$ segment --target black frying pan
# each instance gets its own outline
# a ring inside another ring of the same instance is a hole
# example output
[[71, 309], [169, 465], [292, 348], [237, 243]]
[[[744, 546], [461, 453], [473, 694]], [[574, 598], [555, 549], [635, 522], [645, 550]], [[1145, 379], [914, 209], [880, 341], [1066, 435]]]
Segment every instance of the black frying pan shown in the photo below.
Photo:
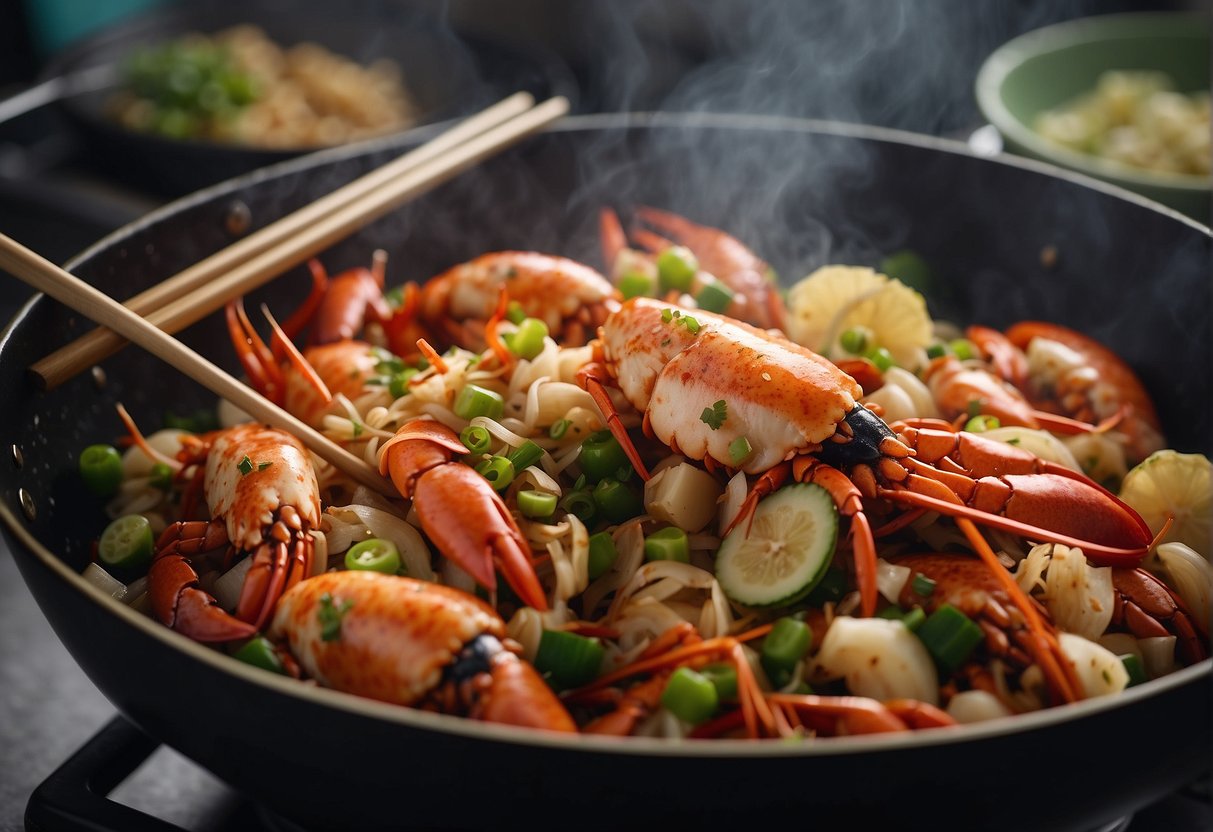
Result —
[[[676, 824], [678, 828], [846, 824], [845, 828], [1090, 828], [1123, 815], [1198, 776], [1210, 761], [1210, 661], [1106, 699], [964, 729], [805, 743], [674, 743], [553, 737], [387, 706], [273, 677], [190, 642], [86, 588], [77, 576], [104, 518], [73, 470], [78, 449], [121, 432], [112, 404], [119, 399], [143, 419], [212, 402], [211, 396], [135, 349], [105, 363], [105, 386], [85, 375], [46, 395], [35, 392], [23, 368], [86, 327], [77, 315], [39, 298], [23, 309], [0, 342], [0, 388], [11, 392], [0, 416], [0, 434], [19, 456], [0, 479], [0, 516], [20, 570], [59, 636], [100, 689], [139, 726], [287, 816], [324, 828], [563, 826], [576, 829]], [[374, 225], [325, 255], [331, 271], [366, 262], [375, 246], [391, 251], [391, 281], [424, 276], [486, 250], [526, 246], [594, 261], [594, 220], [599, 206], [644, 201], [735, 231], [792, 280], [824, 262], [870, 263], [894, 249], [913, 247], [937, 268], [943, 287], [935, 313], [1000, 326], [1028, 316], [1064, 321], [1114, 345], [1146, 379], [1174, 448], [1209, 451], [1210, 231], [1152, 204], [1038, 164], [975, 158], [957, 144], [884, 131], [791, 120], [668, 116], [580, 118], [482, 166]], [[75, 273], [122, 297], [130, 294], [231, 242], [223, 220], [235, 199], [247, 204], [258, 227], [383, 161], [386, 153], [334, 153], [213, 189], [171, 206], [101, 242], [71, 265]], [[220, 321], [213, 317], [184, 333], [186, 342], [235, 369]], [[308, 282], [300, 270], [261, 293], [278, 308], [290, 308]]]
[[282, 47], [312, 41], [364, 64], [388, 57], [400, 66], [405, 82], [422, 115], [418, 125], [469, 114], [513, 92], [526, 89], [540, 99], [559, 94], [576, 101], [576, 85], [567, 67], [550, 51], [536, 43], [520, 44], [460, 36], [438, 22], [409, 12], [409, 5], [357, 0], [334, 3], [300, 3], [287, 0], [242, 0], [239, 4], [217, 0], [196, 0], [187, 4], [142, 15], [105, 30], [52, 59], [43, 72], [43, 99], [61, 98], [62, 108], [79, 134], [82, 157], [116, 179], [164, 196], [176, 196], [317, 149], [308, 147], [279, 150], [221, 144], [197, 140], [178, 140], [126, 130], [106, 117], [105, 103], [119, 81], [121, 65], [139, 49], [173, 40], [189, 32], [212, 33], [240, 23], [255, 24]]

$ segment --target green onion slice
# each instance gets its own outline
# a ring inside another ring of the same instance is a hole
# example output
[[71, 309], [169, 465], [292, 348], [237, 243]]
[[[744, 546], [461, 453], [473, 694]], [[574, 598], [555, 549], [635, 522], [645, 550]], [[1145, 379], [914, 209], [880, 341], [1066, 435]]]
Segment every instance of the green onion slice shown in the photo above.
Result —
[[980, 627], [957, 608], [949, 604], [943, 604], [918, 627], [916, 633], [938, 665], [946, 673], [951, 673], [964, 663], [984, 637]]
[[95, 444], [85, 448], [80, 455], [78, 462], [80, 474], [86, 486], [91, 492], [100, 497], [111, 497], [117, 490], [123, 479], [122, 457], [119, 451], [111, 445]]
[[347, 569], [358, 571], [372, 571], [390, 575], [398, 574], [403, 564], [397, 547], [392, 541], [378, 538], [370, 538], [353, 545], [345, 554], [344, 562]]
[[596, 640], [565, 631], [543, 630], [534, 663], [535, 668], [546, 677], [553, 688], [563, 690], [583, 686], [597, 677], [607, 650]]
[[693, 669], [686, 667], [680, 667], [671, 675], [661, 698], [662, 705], [680, 719], [693, 724], [701, 722], [711, 717], [718, 707], [719, 699], [716, 687], [712, 681]]

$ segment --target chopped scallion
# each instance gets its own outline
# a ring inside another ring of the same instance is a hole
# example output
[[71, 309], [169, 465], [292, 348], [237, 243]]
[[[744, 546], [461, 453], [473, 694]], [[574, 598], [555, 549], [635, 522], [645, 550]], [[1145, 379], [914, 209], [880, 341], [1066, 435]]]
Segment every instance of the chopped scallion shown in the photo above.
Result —
[[675, 526], [671, 526], [659, 530], [645, 538], [644, 551], [646, 561], [670, 560], [688, 563], [690, 559], [689, 554], [689, 542], [685, 531]]
[[943, 604], [924, 621], [916, 633], [938, 665], [946, 673], [951, 673], [963, 664], [984, 637], [980, 627], [957, 608], [949, 604]]
[[86, 487], [94, 494], [100, 497], [111, 497], [117, 490], [123, 479], [122, 457], [117, 449], [109, 445], [95, 444], [85, 448], [79, 458], [79, 470]]
[[752, 453], [753, 449], [747, 437], [742, 436], [735, 439], [730, 443], [729, 448], [730, 461], [734, 465], [738, 465], [745, 461]]
[[556, 495], [534, 490], [520, 490], [517, 494], [517, 501], [519, 509], [524, 516], [533, 519], [546, 519], [554, 513], [558, 502]]
[[520, 446], [508, 455], [508, 456], [516, 471], [521, 471], [538, 463], [542, 457], [544, 452], [542, 448], [531, 440], [527, 440], [524, 444]]
[[723, 313], [734, 299], [734, 292], [727, 286], [719, 282], [705, 284], [697, 296], [696, 303], [701, 308], [714, 313]]
[[912, 591], [916, 594], [925, 598], [932, 595], [936, 586], [936, 582], [922, 573], [915, 573], [911, 583]]
[[504, 400], [501, 395], [491, 390], [471, 384], [466, 384], [460, 391], [456, 399], [453, 409], [460, 418], [469, 420], [478, 416], [482, 416], [498, 421], [504, 413]]
[[496, 455], [482, 461], [477, 465], [475, 470], [487, 479], [496, 491], [502, 491], [509, 486], [515, 476], [515, 470], [513, 465], [507, 457]]
[[613, 566], [618, 554], [615, 542], [609, 532], [600, 532], [590, 536], [589, 541], [589, 549], [588, 570], [590, 579], [596, 579], [606, 573]]
[[778, 687], [783, 687], [789, 681], [796, 664], [810, 649], [812, 642], [812, 631], [804, 622], [791, 617], [785, 617], [777, 620], [763, 642], [761, 650], [761, 663], [772, 683]]
[[560, 690], [579, 687], [592, 681], [597, 677], [606, 653], [605, 648], [596, 640], [565, 631], [553, 630], [543, 630], [534, 663], [535, 668], [546, 677], [553, 688]]
[[698, 672], [688, 667], [680, 667], [671, 675], [661, 698], [662, 705], [681, 720], [694, 724], [702, 722], [712, 716], [719, 704], [719, 697], [714, 683]]
[[491, 434], [486, 428], [479, 426], [468, 426], [460, 432], [459, 439], [469, 452], [477, 455], [487, 453], [491, 445]]
[[617, 285], [625, 300], [635, 297], [652, 295], [655, 287], [652, 278], [640, 272], [634, 271], [622, 275], [618, 280]]

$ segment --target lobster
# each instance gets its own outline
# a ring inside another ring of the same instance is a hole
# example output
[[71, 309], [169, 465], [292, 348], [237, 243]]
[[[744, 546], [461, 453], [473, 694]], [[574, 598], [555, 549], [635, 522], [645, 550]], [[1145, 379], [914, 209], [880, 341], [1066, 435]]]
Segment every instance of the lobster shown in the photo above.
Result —
[[[283, 592], [311, 575], [315, 547], [309, 531], [319, 527], [321, 511], [317, 480], [306, 450], [298, 439], [283, 431], [256, 424], [247, 424], [195, 437], [184, 436], [179, 461], [198, 467], [184, 499], [187, 512], [200, 486], [213, 518], [208, 521], [181, 520], [168, 526], [157, 541], [155, 555], [148, 574], [150, 605], [158, 621], [198, 641], [223, 642], [249, 637], [264, 626]], [[252, 560], [233, 616], [218, 606], [213, 597], [198, 587], [198, 575], [188, 558], [227, 547], [229, 556], [245, 551]]]
[[[1006, 573], [974, 523], [1080, 547], [1093, 559], [1115, 565], [1136, 566], [1152, 541], [1147, 525], [1131, 508], [1083, 476], [1042, 461], [1021, 450], [970, 435], [910, 426], [896, 432], [857, 402], [860, 386], [825, 358], [784, 338], [726, 317], [645, 298], [633, 298], [605, 320], [595, 347], [595, 360], [581, 369], [577, 379], [590, 393], [642, 478], [649, 476], [605, 387], [614, 385], [643, 417], [642, 429], [672, 450], [715, 467], [759, 475], [734, 526], [750, 515], [759, 500], [791, 478], [825, 486], [849, 524], [863, 615], [873, 615], [876, 607], [875, 545], [863, 501], [876, 498], [950, 515], [991, 570]], [[1002, 582], [1034, 634], [1030, 644], [1055, 692], [1068, 702], [1078, 696], [1022, 590], [1008, 575]], [[720, 412], [717, 402], [724, 402], [724, 419], [695, 418], [701, 411]], [[749, 450], [739, 458], [733, 450], [743, 438]]]
[[427, 419], [414, 419], [402, 425], [380, 450], [379, 463], [381, 473], [388, 475], [403, 497], [410, 499], [424, 532], [442, 554], [463, 568], [481, 585], [491, 590], [497, 585], [493, 564], [498, 563], [509, 585], [525, 604], [539, 610], [546, 610], [548, 605], [531, 560], [529, 546], [501, 498], [484, 477], [457, 458], [469, 453], [454, 431], [438, 422]]
[[590, 267], [568, 258], [535, 252], [503, 251], [487, 253], [451, 268], [425, 282], [419, 290], [412, 284], [406, 286], [404, 302], [385, 326], [389, 349], [404, 357], [414, 352], [418, 338], [431, 337], [442, 346], [454, 345], [473, 350], [483, 349], [491, 333], [486, 333], [486, 324], [494, 317], [503, 288], [526, 316], [541, 319], [558, 342], [571, 347], [585, 344], [609, 311], [617, 306], [618, 292], [602, 275]]
[[[393, 314], [382, 297], [384, 254], [376, 250], [373, 269], [353, 268], [330, 280], [318, 260], [310, 261], [314, 288], [306, 300], [281, 327], [270, 318], [275, 335], [268, 347], [252, 326], [239, 299], [230, 302], [226, 308], [229, 337], [253, 387], [269, 399], [315, 427], [330, 410], [334, 395], [340, 394], [354, 400], [364, 392], [370, 379], [382, 376], [380, 369], [386, 355], [385, 351], [355, 337], [361, 334], [368, 315], [380, 323], [388, 320]], [[308, 346], [300, 353], [293, 344], [305, 327], [309, 328]]]
[[783, 328], [787, 314], [772, 269], [739, 240], [718, 229], [697, 224], [674, 213], [641, 206], [635, 210], [636, 218], [649, 229], [639, 224], [631, 230], [630, 238], [641, 250], [628, 248], [628, 237], [616, 213], [608, 208], [600, 211], [600, 238], [605, 263], [617, 278], [638, 260], [650, 263], [649, 271], [657, 272], [653, 260], [659, 253], [676, 245], [687, 247], [697, 258], [700, 270], [698, 281], [703, 284], [713, 278], [724, 284], [734, 295], [724, 311], [731, 316], [763, 328]]
[[1097, 341], [1061, 325], [1037, 321], [1022, 321], [1010, 327], [1005, 334], [987, 327], [970, 326], [965, 333], [991, 360], [996, 373], [1023, 393], [1038, 414], [1047, 412], [1082, 423], [1096, 424], [1117, 419], [1117, 429], [1126, 435], [1128, 455], [1138, 462], [1164, 446], [1160, 423], [1151, 399], [1140, 379], [1124, 361]]
[[271, 639], [284, 644], [306, 672], [324, 686], [376, 700], [499, 723], [564, 732], [576, 732], [572, 718], [532, 666], [518, 657], [518, 647], [506, 638], [504, 622], [491, 606], [470, 595], [446, 586], [366, 570], [325, 573], [293, 587], [280, 599], [268, 634]]
[[1180, 597], [1157, 577], [1143, 569], [1121, 569], [1112, 571], [1113, 588], [1115, 592], [1112, 625], [1128, 631], [1138, 638], [1176, 636], [1177, 652], [1187, 665], [1198, 662], [1209, 656], [1207, 641], [1198, 631], [1198, 627], [1207, 630], [1209, 624], [1200, 622], [1189, 611]]

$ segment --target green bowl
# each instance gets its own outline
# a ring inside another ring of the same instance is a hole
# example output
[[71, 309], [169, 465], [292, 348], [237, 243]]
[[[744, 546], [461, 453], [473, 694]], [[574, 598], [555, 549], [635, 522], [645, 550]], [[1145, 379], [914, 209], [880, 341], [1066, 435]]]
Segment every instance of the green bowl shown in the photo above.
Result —
[[1152, 69], [1168, 73], [1181, 93], [1210, 89], [1210, 44], [1209, 21], [1201, 15], [1177, 13], [1142, 13], [1099, 16], [1066, 22], [1027, 33], [1003, 45], [984, 62], [976, 81], [976, 98], [984, 116], [999, 130], [1008, 151], [1064, 166], [1117, 185], [1177, 209], [1208, 225], [1210, 218], [1210, 177], [1149, 172], [1059, 146], [1036, 133], [1032, 126], [1038, 114], [1094, 89], [1099, 76], [1106, 70]]

